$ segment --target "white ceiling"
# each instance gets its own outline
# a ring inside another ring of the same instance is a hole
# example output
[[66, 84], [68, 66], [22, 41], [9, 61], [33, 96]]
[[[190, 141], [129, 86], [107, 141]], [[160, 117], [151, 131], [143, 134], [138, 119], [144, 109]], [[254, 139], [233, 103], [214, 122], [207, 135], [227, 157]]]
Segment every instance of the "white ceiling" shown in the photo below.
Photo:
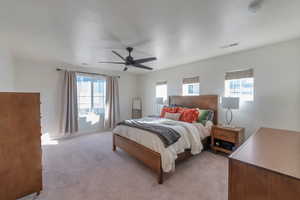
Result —
[[[248, 7], [250, 0], [107, 0], [0, 0], [0, 41], [2, 45], [10, 48], [16, 55], [36, 59], [54, 60], [63, 63], [80, 65], [87, 62], [89, 66], [109, 69], [122, 70], [123, 66], [111, 66], [104, 64], [97, 64], [98, 61], [114, 60], [119, 61], [118, 57], [111, 54], [112, 49], [116, 50], [123, 55], [127, 54], [123, 49], [127, 44], [137, 49], [133, 54], [137, 58], [155, 56], [159, 59], [150, 65], [156, 70], [228, 53], [242, 50], [290, 39], [300, 37], [300, 0], [265, 0], [261, 9], [257, 13], [249, 12]], [[239, 46], [227, 49], [219, 47], [233, 42], [240, 42]], [[138, 73], [146, 72], [142, 70], [130, 70]]]

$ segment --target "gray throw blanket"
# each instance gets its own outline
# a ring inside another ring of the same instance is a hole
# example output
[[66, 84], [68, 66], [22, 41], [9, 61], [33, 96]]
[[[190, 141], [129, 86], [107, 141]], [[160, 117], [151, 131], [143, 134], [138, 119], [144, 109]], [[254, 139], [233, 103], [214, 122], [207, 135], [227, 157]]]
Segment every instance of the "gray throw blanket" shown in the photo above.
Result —
[[177, 142], [178, 140], [181, 136], [178, 132], [173, 129], [162, 125], [158, 122], [156, 122], [160, 120], [159, 118], [140, 118], [142, 119], [137, 119], [125, 120], [117, 124], [118, 125], [123, 125], [140, 129], [148, 131], [155, 134], [160, 138], [163, 143], [165, 147], [167, 147]]

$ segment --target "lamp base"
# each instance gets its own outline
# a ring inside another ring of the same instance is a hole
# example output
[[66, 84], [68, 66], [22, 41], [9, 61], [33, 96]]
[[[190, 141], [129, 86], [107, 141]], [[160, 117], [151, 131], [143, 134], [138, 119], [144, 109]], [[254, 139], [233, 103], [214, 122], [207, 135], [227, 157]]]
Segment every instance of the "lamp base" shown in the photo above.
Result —
[[[233, 114], [231, 109], [229, 107], [226, 111], [225, 117], [226, 123], [229, 127], [231, 123], [233, 118]], [[228, 118], [228, 112], [230, 114], [230, 118]]]

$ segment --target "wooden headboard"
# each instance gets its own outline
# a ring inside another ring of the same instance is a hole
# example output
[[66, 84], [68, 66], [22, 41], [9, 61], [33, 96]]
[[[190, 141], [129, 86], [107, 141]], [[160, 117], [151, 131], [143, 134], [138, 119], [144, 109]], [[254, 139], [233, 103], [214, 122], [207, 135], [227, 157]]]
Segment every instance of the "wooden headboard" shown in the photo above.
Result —
[[214, 124], [218, 124], [218, 102], [219, 100], [218, 95], [202, 95], [198, 96], [169, 96], [169, 105], [173, 104], [180, 105], [188, 107], [192, 107], [202, 109], [206, 109], [213, 110], [214, 112], [214, 117], [213, 122]]

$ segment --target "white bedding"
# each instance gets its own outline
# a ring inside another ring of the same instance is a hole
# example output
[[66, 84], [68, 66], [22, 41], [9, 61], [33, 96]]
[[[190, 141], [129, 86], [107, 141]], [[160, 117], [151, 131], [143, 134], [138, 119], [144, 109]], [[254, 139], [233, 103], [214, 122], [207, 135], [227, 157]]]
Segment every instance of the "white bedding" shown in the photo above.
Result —
[[113, 133], [124, 137], [130, 139], [155, 151], [161, 154], [162, 162], [162, 168], [164, 172], [169, 172], [175, 170], [175, 161], [177, 158], [177, 154], [184, 152], [185, 149], [191, 149], [191, 153], [194, 155], [198, 154], [202, 151], [203, 147], [201, 140], [202, 140], [209, 136], [211, 130], [212, 122], [207, 122], [205, 127], [200, 123], [188, 123], [180, 121], [176, 121], [168, 119], [163, 121], [163, 125], [175, 129], [181, 136], [179, 140], [175, 143], [166, 148], [160, 138], [156, 135], [150, 132], [143, 130], [135, 128], [122, 125], [117, 126], [113, 131]]

